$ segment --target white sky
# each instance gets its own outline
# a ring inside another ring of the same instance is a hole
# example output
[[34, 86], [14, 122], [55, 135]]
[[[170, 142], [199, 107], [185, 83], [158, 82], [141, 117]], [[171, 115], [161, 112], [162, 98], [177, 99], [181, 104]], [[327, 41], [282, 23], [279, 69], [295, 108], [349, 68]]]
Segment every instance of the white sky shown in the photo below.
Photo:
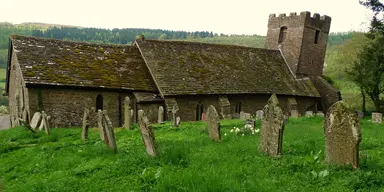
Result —
[[143, 28], [176, 30], [195, 31], [212, 31], [217, 33], [234, 34], [254, 34], [265, 35], [267, 30], [267, 24], [269, 13], [285, 13], [307, 11], [328, 15], [332, 17], [331, 32], [344, 32], [352, 30], [362, 30], [366, 29], [372, 16], [371, 11], [360, 5], [357, 0], [217, 0], [124, 0], [66, 0], [62, 1], [54, 0], [1, 0], [0, 22], [7, 21], [15, 24], [25, 22], [38, 22], [102, 28]]

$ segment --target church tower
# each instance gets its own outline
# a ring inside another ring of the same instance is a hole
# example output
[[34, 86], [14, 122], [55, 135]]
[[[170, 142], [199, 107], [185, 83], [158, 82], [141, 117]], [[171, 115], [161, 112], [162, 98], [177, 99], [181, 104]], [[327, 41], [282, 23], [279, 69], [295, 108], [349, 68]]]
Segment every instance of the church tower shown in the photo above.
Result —
[[287, 17], [285, 13], [278, 16], [272, 13], [269, 17], [267, 37], [265, 43], [265, 49], [280, 49], [284, 55], [285, 59], [291, 70], [297, 77], [310, 76], [318, 76], [322, 75], [327, 42], [331, 23], [331, 17], [325, 15], [321, 16], [316, 12], [312, 17], [310, 12], [302, 12], [298, 15], [297, 13], [291, 13]]

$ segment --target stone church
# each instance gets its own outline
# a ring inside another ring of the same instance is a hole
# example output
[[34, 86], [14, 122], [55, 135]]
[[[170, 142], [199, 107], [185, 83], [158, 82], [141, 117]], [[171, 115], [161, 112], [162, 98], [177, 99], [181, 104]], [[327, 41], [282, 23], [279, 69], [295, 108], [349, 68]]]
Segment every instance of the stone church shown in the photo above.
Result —
[[171, 119], [171, 111], [174, 107], [178, 110], [177, 115], [184, 121], [199, 121], [209, 105], [215, 106], [223, 119], [236, 118], [241, 111], [253, 113], [263, 108], [271, 94], [275, 93], [284, 112], [288, 115], [293, 111], [303, 114], [307, 111], [324, 111], [332, 104], [341, 99], [340, 93], [321, 77], [331, 21], [330, 17], [308, 12], [286, 14], [269, 15], [268, 30], [264, 49], [230, 45], [211, 44], [181, 41], [170, 41], [150, 40], [143, 37], [136, 40], [130, 45], [93, 44], [81, 42], [74, 42], [14, 35], [10, 37], [6, 89], [8, 97], [12, 126], [15, 126], [18, 118], [29, 120], [36, 111], [44, 111], [51, 116], [51, 126], [56, 127], [75, 127], [81, 125], [83, 112], [87, 102], [93, 107], [90, 114], [92, 125], [96, 125], [96, 110], [101, 109], [107, 110], [112, 122], [115, 127], [124, 125], [124, 97], [131, 97], [130, 105], [133, 111], [135, 121], [138, 109], [143, 109], [152, 121], [156, 120], [159, 106], [163, 106], [166, 111], [164, 115], [166, 119]]

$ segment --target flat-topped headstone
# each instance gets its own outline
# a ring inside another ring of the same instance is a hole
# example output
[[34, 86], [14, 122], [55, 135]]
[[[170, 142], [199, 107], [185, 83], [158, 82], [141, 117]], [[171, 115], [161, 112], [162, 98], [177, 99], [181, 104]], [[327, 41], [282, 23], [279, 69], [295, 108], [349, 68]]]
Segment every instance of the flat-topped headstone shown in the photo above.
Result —
[[261, 122], [261, 133], [259, 150], [265, 153], [270, 156], [275, 157], [279, 157], [282, 153], [283, 129], [284, 131], [284, 119], [282, 109], [278, 106], [279, 104], [278, 100], [275, 94], [273, 94], [268, 101], [266, 106], [263, 108], [264, 113], [264, 117]]
[[313, 115], [313, 111], [306, 111], [305, 114], [306, 117], [312, 117]]
[[163, 106], [159, 106], [158, 113], [158, 122], [159, 124], [163, 124], [164, 122], [164, 110]]
[[257, 112], [256, 110], [256, 118], [257, 120], [261, 120], [263, 118], [264, 112], [262, 110], [258, 110]]
[[130, 128], [131, 130], [131, 118], [132, 118], [130, 106], [130, 99], [129, 97], [125, 97], [124, 102], [124, 128], [129, 130]]
[[240, 111], [239, 116], [240, 120], [245, 120], [244, 113], [243, 111]]
[[382, 113], [372, 112], [372, 123], [382, 123]]
[[148, 119], [145, 115], [144, 111], [143, 110], [139, 110], [138, 113], [138, 120], [141, 134], [146, 150], [147, 154], [150, 156], [155, 157], [159, 156], [159, 152], [158, 151], [156, 142], [154, 134], [152, 128], [151, 124], [150, 124]]
[[220, 124], [220, 118], [218, 113], [213, 105], [210, 105], [207, 110], [207, 120], [209, 136], [212, 140], [217, 141], [221, 141]]
[[294, 118], [298, 118], [299, 116], [299, 114], [297, 110], [291, 110], [290, 115], [290, 117]]
[[318, 112], [317, 111], [316, 116], [320, 117], [324, 117], [324, 113], [322, 112]]
[[326, 161], [330, 163], [341, 164], [351, 164], [355, 168], [359, 168], [359, 145], [361, 141], [361, 133], [359, 120], [356, 113], [348, 107], [346, 103], [342, 101], [338, 101], [331, 106], [328, 111], [326, 115], [324, 129], [325, 138], [326, 142]]
[[41, 113], [39, 112], [35, 112], [32, 118], [30, 125], [32, 129], [35, 129], [40, 125], [41, 121]]

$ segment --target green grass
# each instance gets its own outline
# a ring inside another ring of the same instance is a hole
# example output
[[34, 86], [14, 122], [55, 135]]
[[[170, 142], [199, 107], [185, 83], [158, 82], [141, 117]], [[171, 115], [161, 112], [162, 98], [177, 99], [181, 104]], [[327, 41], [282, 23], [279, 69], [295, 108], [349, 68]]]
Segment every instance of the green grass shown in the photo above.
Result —
[[[309, 118], [291, 119], [284, 132], [283, 155], [282, 159], [272, 159], [257, 151], [260, 135], [237, 136], [229, 131], [235, 126], [240, 127], [243, 123], [238, 120], [222, 121], [222, 143], [213, 142], [209, 139], [203, 122], [189, 123], [182, 123], [179, 130], [171, 129], [169, 123], [162, 125], [154, 125], [155, 134], [161, 155], [159, 158], [148, 158], [138, 129], [132, 131], [115, 129], [119, 153], [115, 154], [107, 148], [105, 144], [98, 139], [98, 130], [92, 128], [89, 141], [84, 142], [80, 140], [81, 129], [52, 129], [52, 136], [47, 136], [43, 133], [33, 134], [22, 128], [17, 128], [4, 131], [0, 131], [0, 186], [6, 191], [148, 191], [310, 191], [382, 191], [384, 187], [384, 126], [371, 124], [367, 119], [361, 122], [363, 138], [361, 145], [361, 152], [368, 155], [367, 161], [363, 163], [360, 170], [353, 170], [348, 166], [329, 166], [323, 163], [324, 153], [323, 118]], [[312, 170], [319, 172], [323, 170], [329, 170], [329, 176], [322, 178], [314, 178], [311, 173]], [[320, 151], [320, 162], [314, 161], [310, 151], [316, 153]], [[258, 128], [261, 122], [257, 122]]]

